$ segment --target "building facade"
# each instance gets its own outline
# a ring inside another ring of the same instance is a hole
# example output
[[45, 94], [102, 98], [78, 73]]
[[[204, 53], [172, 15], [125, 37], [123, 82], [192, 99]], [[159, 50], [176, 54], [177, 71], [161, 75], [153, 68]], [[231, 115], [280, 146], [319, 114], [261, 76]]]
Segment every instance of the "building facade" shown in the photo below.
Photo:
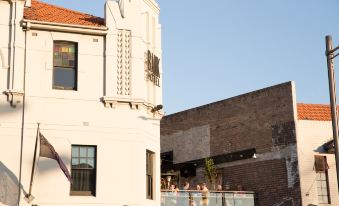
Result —
[[[163, 114], [162, 109], [161, 27], [159, 23], [159, 8], [155, 0], [124, 0], [116, 1], [108, 0], [105, 5], [105, 17], [101, 18], [45, 3], [37, 0], [0, 0], [0, 9], [0, 158], [0, 205], [130, 205], [144, 205], [151, 206], [160, 204], [160, 133], [160, 120]], [[43, 157], [38, 157], [34, 166], [33, 184], [31, 188], [34, 198], [29, 204], [25, 199], [30, 187], [33, 160], [38, 124], [42, 135], [47, 139], [57, 152], [71, 174], [73, 183], [69, 182], [55, 160]]]
[[241, 189], [256, 192], [260, 206], [321, 205], [338, 205], [338, 190], [336, 186], [337, 181], [334, 160], [334, 154], [325, 149], [326, 145], [331, 145], [332, 131], [331, 127], [329, 106], [323, 105], [301, 104], [296, 103], [296, 97], [295, 86], [293, 82], [288, 82], [282, 84], [241, 95], [166, 116], [161, 121], [161, 136], [162, 172], [164, 176], [172, 175], [178, 184], [188, 180], [193, 186], [207, 181], [204, 176], [204, 158], [213, 158], [218, 170], [216, 184], [221, 184], [224, 190], [236, 190]]
[[[298, 141], [298, 156], [300, 168], [300, 183], [303, 205], [339, 205], [338, 186], [334, 150], [332, 124], [330, 106], [328, 105], [306, 104], [298, 104], [298, 135], [297, 133]], [[317, 168], [322, 165], [321, 161], [325, 163], [325, 168]], [[320, 160], [320, 165], [316, 162]]]

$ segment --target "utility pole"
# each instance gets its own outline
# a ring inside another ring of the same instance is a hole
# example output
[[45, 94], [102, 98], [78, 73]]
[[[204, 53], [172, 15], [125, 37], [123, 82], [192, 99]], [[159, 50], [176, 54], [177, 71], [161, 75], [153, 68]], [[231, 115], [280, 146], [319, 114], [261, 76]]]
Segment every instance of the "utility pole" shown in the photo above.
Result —
[[326, 35], [326, 50], [327, 62], [328, 72], [329, 86], [330, 98], [331, 112], [332, 122], [333, 136], [335, 153], [337, 177], [337, 181], [338, 191], [339, 189], [339, 154], [338, 135], [338, 116], [336, 102], [336, 87], [335, 83], [334, 62], [334, 58], [339, 55], [334, 53], [339, 49], [339, 46], [333, 49], [332, 42], [332, 37], [328, 35], [327, 37]]

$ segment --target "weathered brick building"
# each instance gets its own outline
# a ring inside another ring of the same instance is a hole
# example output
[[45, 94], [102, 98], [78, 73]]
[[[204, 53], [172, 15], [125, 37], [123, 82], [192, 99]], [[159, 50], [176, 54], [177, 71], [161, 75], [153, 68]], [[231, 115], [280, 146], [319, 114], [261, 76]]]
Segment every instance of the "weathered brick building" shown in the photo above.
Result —
[[[241, 185], [247, 190], [256, 191], [260, 206], [297, 205], [322, 204], [326, 205], [339, 203], [334, 160], [334, 155], [324, 148], [332, 138], [329, 106], [322, 105], [297, 104], [294, 82], [289, 82], [234, 97], [166, 116], [161, 120], [161, 149], [163, 162], [162, 173], [173, 174], [181, 182], [188, 179], [193, 186], [198, 183], [205, 182], [203, 166], [203, 158], [212, 157], [217, 165], [219, 173], [216, 184], [222, 184], [225, 189], [236, 190], [237, 186]], [[329, 167], [323, 170], [315, 167], [315, 156], [321, 157]], [[196, 169], [193, 173], [186, 169], [187, 175], [184, 168], [191, 168], [193, 164]]]

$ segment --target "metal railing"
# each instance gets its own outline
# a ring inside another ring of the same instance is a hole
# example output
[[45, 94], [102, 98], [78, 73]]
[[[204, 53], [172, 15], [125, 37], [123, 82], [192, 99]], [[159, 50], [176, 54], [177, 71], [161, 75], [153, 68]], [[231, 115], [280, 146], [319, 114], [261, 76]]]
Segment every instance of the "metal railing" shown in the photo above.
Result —
[[197, 191], [176, 191], [178, 192], [165, 190], [161, 192], [161, 206], [257, 206], [255, 193], [251, 192], [243, 191], [225, 191], [217, 192], [215, 191], [206, 193]]

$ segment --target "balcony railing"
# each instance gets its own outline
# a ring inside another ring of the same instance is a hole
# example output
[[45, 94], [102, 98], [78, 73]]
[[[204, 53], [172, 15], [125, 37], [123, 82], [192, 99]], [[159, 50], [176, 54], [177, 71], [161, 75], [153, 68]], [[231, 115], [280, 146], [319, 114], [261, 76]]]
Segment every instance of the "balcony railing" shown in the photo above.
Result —
[[206, 193], [197, 191], [176, 191], [178, 192], [173, 191], [163, 190], [161, 193], [161, 206], [257, 206], [255, 193], [251, 192], [243, 191], [232, 191], [210, 192]]

